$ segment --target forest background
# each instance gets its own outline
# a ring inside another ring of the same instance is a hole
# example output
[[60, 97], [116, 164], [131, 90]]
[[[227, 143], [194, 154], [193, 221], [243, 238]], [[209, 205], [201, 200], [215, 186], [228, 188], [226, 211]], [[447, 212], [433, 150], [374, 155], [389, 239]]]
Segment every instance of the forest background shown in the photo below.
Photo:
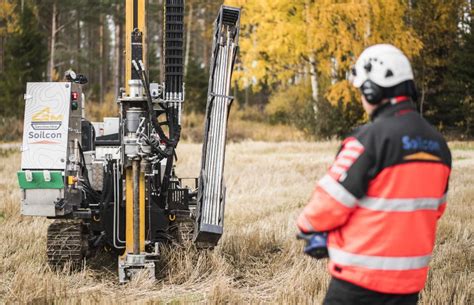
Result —
[[[275, 136], [275, 130], [281, 130], [281, 140], [292, 140], [296, 137], [320, 139], [343, 136], [367, 120], [361, 107], [359, 93], [351, 87], [348, 81], [348, 73], [355, 60], [365, 47], [377, 43], [391, 43], [402, 49], [412, 61], [420, 95], [417, 106], [422, 115], [446, 134], [459, 139], [473, 138], [474, 134], [474, 71], [473, 0], [233, 0], [226, 0], [225, 4], [243, 7], [240, 44], [241, 50], [235, 76], [234, 94], [236, 103], [231, 119], [244, 122], [231, 129], [240, 131], [249, 128], [254, 131], [268, 128], [261, 138]], [[124, 82], [124, 0], [0, 0], [0, 141], [18, 141], [22, 131], [23, 97], [27, 81], [60, 81], [65, 71], [71, 69], [88, 77], [89, 83], [85, 88], [88, 105], [88, 116], [93, 120], [116, 115], [115, 99]], [[205, 110], [213, 24], [222, 1], [204, 0], [186, 0], [186, 59], [186, 109], [189, 127], [202, 128], [202, 114]], [[160, 81], [162, 0], [148, 0], [148, 57], [151, 80]]]

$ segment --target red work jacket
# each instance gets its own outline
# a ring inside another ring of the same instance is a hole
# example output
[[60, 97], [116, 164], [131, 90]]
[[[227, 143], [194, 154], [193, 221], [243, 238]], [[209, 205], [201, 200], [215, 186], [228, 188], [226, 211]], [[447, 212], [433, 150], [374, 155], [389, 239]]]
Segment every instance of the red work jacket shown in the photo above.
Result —
[[383, 105], [374, 113], [371, 123], [365, 125], [344, 141], [335, 161], [326, 175], [318, 183], [312, 197], [297, 221], [298, 226], [302, 232], [328, 232], [329, 269], [332, 276], [371, 290], [385, 293], [408, 294], [422, 290], [426, 281], [429, 263], [435, 242], [436, 225], [446, 206], [446, 197], [451, 167], [451, 154], [443, 137], [417, 113], [411, 101], [405, 101], [400, 103]]

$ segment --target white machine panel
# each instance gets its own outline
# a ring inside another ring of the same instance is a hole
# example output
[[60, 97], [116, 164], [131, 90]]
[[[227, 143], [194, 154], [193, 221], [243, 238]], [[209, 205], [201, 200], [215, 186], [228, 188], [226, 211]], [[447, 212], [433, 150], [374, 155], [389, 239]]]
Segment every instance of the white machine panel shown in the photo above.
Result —
[[22, 169], [53, 169], [64, 170], [66, 166], [67, 152], [69, 118], [71, 93], [71, 83], [43, 82], [41, 83], [28, 83], [25, 98], [25, 105], [24, 128], [21, 165]]
[[104, 120], [104, 136], [107, 135], [109, 135], [119, 133], [119, 123], [120, 125], [119, 118], [117, 117], [105, 117]]
[[119, 133], [119, 126], [120, 122], [118, 117], [105, 117], [103, 122], [92, 122], [92, 124], [95, 130], [96, 137], [106, 136], [109, 135]]

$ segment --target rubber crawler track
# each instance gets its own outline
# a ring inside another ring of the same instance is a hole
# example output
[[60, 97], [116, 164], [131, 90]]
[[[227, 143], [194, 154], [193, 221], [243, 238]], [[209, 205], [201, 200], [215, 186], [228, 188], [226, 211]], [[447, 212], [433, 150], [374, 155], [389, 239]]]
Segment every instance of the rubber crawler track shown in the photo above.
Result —
[[83, 228], [82, 221], [60, 220], [56, 220], [48, 227], [47, 236], [47, 255], [50, 266], [56, 269], [61, 269], [65, 266], [69, 266], [73, 269], [77, 269], [81, 268], [87, 249], [87, 240]]

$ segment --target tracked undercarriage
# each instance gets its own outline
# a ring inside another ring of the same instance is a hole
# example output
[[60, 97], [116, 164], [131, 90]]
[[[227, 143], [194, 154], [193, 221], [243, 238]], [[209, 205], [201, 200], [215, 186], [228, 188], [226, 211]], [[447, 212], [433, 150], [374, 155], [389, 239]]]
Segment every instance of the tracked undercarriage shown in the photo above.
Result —
[[89, 247], [88, 240], [88, 235], [85, 226], [81, 220], [56, 220], [51, 224], [49, 225], [47, 233], [47, 255], [49, 264], [54, 268], [61, 269], [66, 266], [76, 269], [80, 268], [84, 262], [84, 258], [87, 256]]

